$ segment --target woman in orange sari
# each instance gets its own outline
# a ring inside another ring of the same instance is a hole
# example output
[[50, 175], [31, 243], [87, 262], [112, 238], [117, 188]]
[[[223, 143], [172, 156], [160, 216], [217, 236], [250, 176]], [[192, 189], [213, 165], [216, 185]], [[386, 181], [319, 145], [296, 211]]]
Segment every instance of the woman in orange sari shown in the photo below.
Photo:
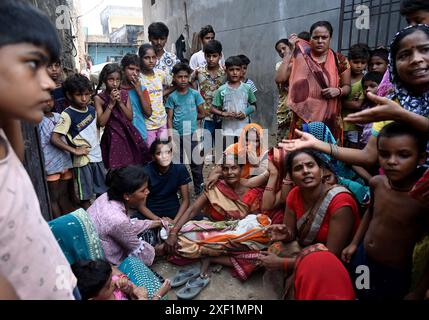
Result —
[[293, 112], [293, 119], [291, 127], [291, 134], [293, 137], [294, 129], [300, 128], [303, 122], [307, 123], [314, 122], [323, 122], [328, 126], [337, 141], [342, 141], [341, 97], [347, 96], [351, 89], [350, 81], [351, 73], [349, 64], [346, 58], [339, 53], [335, 53], [330, 47], [330, 43], [333, 33], [332, 25], [326, 21], [319, 21], [312, 25], [310, 30], [311, 38], [309, 43], [292, 35], [289, 40], [296, 44], [293, 56], [292, 70], [289, 79], [290, 86], [288, 100], [288, 105]]
[[[203, 273], [207, 270], [210, 262], [233, 267], [236, 276], [245, 281], [252, 272], [258, 265], [257, 259], [260, 255], [260, 250], [267, 249], [270, 243], [269, 237], [263, 231], [271, 224], [271, 220], [261, 212], [261, 206], [264, 189], [257, 186], [265, 185], [269, 176], [265, 174], [246, 180], [241, 178], [243, 166], [238, 164], [240, 159], [234, 155], [225, 155], [222, 167], [222, 174], [224, 179], [217, 181], [213, 188], [204, 192], [188, 209], [169, 232], [165, 245], [167, 252], [186, 258], [206, 258], [203, 267]], [[202, 211], [214, 222], [190, 221]]]
[[249, 177], [258, 175], [264, 172], [267, 167], [267, 160], [266, 153], [268, 149], [268, 137], [264, 137], [264, 129], [259, 125], [255, 123], [250, 123], [244, 127], [237, 143], [233, 144], [226, 148], [225, 153], [236, 155], [241, 159], [245, 160], [242, 170], [241, 177], [245, 179]]

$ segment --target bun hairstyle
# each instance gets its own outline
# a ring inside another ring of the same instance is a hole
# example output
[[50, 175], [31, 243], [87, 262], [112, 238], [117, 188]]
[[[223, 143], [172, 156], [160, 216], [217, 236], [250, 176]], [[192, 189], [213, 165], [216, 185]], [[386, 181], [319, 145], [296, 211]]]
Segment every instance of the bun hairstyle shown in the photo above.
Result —
[[109, 188], [107, 192], [109, 197], [109, 200], [113, 200], [122, 202], [124, 194], [131, 194], [138, 190], [148, 181], [148, 177], [142, 166], [130, 166], [122, 168], [109, 170], [106, 177], [106, 184]]

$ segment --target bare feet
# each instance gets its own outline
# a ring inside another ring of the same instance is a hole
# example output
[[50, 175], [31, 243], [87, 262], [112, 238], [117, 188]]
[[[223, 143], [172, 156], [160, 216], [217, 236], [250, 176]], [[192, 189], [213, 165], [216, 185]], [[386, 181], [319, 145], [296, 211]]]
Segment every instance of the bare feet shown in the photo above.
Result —
[[200, 277], [202, 278], [206, 278], [210, 276], [210, 273], [209, 268], [211, 263], [211, 259], [209, 258], [203, 258], [201, 262], [201, 266]]
[[171, 287], [171, 281], [168, 279], [166, 279], [158, 291], [157, 294], [162, 297], [164, 296], [170, 291]]

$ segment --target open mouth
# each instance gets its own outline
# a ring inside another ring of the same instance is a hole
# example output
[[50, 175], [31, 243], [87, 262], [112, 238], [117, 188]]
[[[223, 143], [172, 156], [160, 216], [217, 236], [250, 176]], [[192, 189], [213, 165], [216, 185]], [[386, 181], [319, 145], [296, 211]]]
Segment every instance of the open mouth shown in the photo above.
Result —
[[415, 77], [419, 77], [426, 76], [428, 73], [428, 68], [418, 68], [420, 69], [416, 69], [411, 72], [411, 75]]
[[305, 177], [302, 181], [306, 184], [311, 183], [314, 181], [314, 178], [308, 177], [306, 179]]

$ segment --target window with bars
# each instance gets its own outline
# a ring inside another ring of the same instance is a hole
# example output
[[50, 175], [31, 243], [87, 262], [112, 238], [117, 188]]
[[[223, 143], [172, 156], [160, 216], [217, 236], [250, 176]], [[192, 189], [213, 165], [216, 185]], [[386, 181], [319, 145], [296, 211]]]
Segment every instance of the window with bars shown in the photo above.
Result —
[[[382, 46], [388, 47], [391, 41], [397, 32], [407, 25], [406, 21], [400, 14], [400, 0], [341, 0], [340, 20], [338, 44], [338, 50], [346, 55], [351, 45], [358, 43], [367, 43], [370, 48], [374, 48]], [[369, 7], [369, 29], [364, 29], [356, 27], [356, 21], [362, 13], [356, 10], [359, 5], [363, 5]]]

